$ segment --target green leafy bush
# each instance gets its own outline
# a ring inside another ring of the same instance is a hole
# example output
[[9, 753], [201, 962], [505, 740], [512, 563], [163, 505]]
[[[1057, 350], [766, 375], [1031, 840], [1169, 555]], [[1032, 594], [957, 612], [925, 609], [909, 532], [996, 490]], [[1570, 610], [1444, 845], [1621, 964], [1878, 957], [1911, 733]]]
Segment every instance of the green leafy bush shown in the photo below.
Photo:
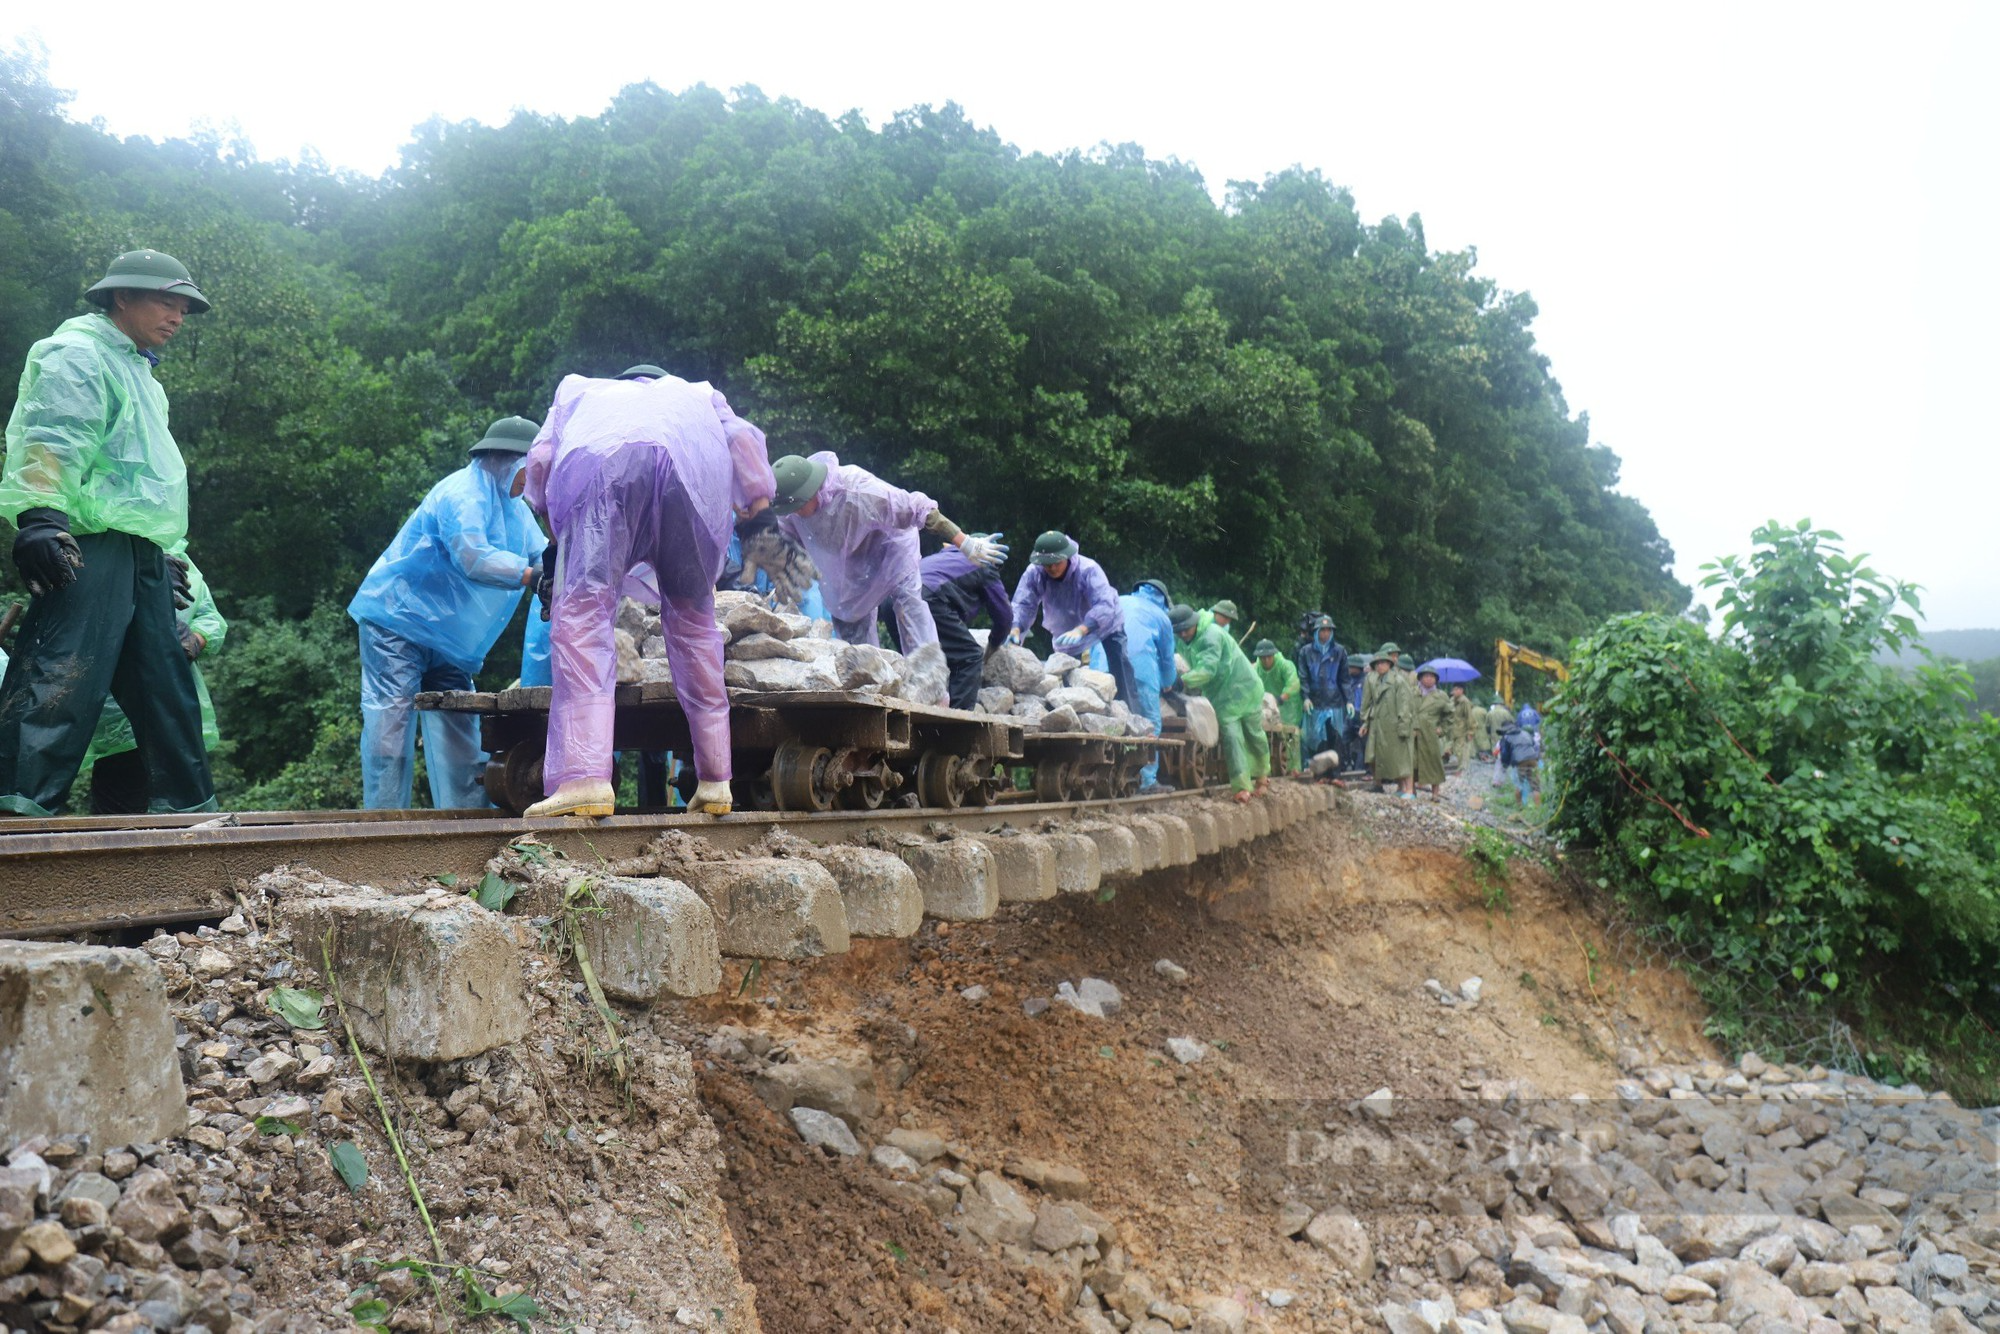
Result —
[[1837, 534], [1801, 524], [1759, 528], [1752, 555], [1705, 566], [1722, 617], [1719, 639], [1686, 621], [1645, 614], [1616, 617], [1579, 643], [1551, 725], [1550, 760], [1564, 794], [1555, 829], [1567, 839], [1598, 848], [1626, 880], [1655, 896], [1669, 929], [1736, 986], [1807, 1004], [1921, 978], [1977, 1005], [2000, 942], [2000, 721], [1970, 710], [1972, 682], [1963, 669], [1923, 666], [1909, 673], [1881, 660], [1915, 639], [1916, 593], [1842, 553]]

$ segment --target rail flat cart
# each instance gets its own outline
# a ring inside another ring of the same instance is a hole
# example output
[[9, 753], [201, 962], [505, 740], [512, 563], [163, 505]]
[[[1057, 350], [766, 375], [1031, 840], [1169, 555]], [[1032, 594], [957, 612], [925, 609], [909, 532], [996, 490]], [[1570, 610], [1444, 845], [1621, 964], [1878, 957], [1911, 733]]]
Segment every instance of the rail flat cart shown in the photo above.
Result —
[[1038, 802], [1101, 799], [1135, 795], [1139, 790], [1140, 772], [1157, 755], [1164, 757], [1182, 750], [1181, 740], [1156, 737], [1113, 736], [1090, 732], [1028, 732], [1023, 737], [1026, 762], [1033, 767], [1033, 796]]
[[[913, 795], [921, 806], [946, 809], [989, 804], [1005, 784], [1005, 764], [1023, 759], [1023, 727], [1019, 720], [843, 691], [766, 693], [730, 690], [735, 799], [741, 809], [809, 812], [877, 809], [886, 801]], [[498, 692], [425, 692], [416, 697], [417, 708], [479, 714], [482, 745], [490, 755], [484, 785], [495, 805], [516, 815], [541, 798], [551, 688], [520, 687]], [[621, 751], [693, 753], [689, 726], [669, 683], [645, 683], [616, 687], [613, 746]]]

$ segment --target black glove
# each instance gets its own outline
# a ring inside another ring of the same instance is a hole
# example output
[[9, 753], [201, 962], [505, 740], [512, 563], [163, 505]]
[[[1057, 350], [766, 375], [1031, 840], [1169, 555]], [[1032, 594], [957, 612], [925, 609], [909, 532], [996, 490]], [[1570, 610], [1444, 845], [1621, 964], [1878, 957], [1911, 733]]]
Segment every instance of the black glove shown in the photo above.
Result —
[[192, 607], [192, 593], [189, 571], [191, 566], [185, 557], [167, 553], [166, 559], [169, 566], [173, 589], [173, 601], [177, 610], [184, 610]]
[[188, 623], [177, 618], [176, 623], [176, 631], [178, 639], [189, 661], [196, 661], [205, 648], [205, 643]]
[[17, 521], [18, 533], [13, 546], [13, 558], [31, 594], [40, 595], [60, 590], [74, 581], [83, 561], [80, 548], [69, 530], [69, 519], [61, 511], [49, 508], [23, 510]]
[[1161, 690], [1162, 698], [1174, 704], [1177, 709], [1185, 711], [1186, 703], [1186, 696], [1183, 690], [1177, 686], [1169, 686]]
[[539, 574], [535, 582], [535, 593], [541, 603], [540, 618], [544, 621], [550, 621], [552, 614], [552, 607], [555, 588], [555, 571], [557, 563], [557, 544], [552, 536], [542, 554]]

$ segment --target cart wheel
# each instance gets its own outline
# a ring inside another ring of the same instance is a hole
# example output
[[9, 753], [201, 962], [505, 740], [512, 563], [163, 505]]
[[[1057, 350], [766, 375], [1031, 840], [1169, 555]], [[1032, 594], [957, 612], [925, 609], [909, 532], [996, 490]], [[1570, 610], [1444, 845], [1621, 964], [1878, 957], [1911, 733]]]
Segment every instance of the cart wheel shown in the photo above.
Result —
[[775, 753], [770, 770], [770, 787], [777, 808], [784, 811], [819, 812], [829, 809], [833, 803], [833, 792], [828, 781], [828, 767], [832, 756], [826, 748], [811, 747], [793, 738], [782, 744]]
[[958, 756], [945, 752], [933, 751], [923, 755], [919, 760], [916, 772], [916, 792], [922, 805], [929, 808], [956, 809], [960, 806], [963, 793], [960, 770], [961, 761]]
[[484, 775], [484, 786], [489, 797], [498, 808], [518, 816], [545, 796], [543, 764], [546, 748], [545, 741], [522, 741], [490, 759]]
[[829, 785], [843, 809], [871, 811], [880, 808], [887, 796], [894, 777], [880, 752], [865, 752], [852, 748], [844, 748], [833, 756], [829, 766]]
[[1044, 802], [1057, 802], [1071, 800], [1077, 788], [1077, 763], [1070, 759], [1050, 759], [1044, 761], [1036, 767], [1034, 775], [1034, 789], [1037, 799]]
[[984, 807], [990, 804], [1007, 780], [1006, 769], [990, 759], [982, 758], [964, 760], [963, 769], [969, 783], [964, 798], [966, 804], [975, 807]]

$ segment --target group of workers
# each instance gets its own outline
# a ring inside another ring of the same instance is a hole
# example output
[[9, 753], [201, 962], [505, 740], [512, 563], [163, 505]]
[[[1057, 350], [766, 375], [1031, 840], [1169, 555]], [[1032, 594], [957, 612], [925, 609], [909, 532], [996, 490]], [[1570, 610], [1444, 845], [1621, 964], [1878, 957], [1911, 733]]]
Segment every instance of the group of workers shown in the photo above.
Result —
[[[827, 617], [841, 640], [877, 644], [881, 621], [905, 654], [936, 644], [949, 673], [942, 705], [974, 707], [989, 655], [1041, 625], [1059, 651], [1109, 671], [1119, 700], [1158, 727], [1165, 698], [1196, 690], [1213, 705], [1233, 794], [1246, 801], [1267, 787], [1272, 763], [1261, 711], [1269, 693], [1295, 731], [1282, 763], [1297, 772], [1304, 748], [1341, 744], [1354, 726], [1384, 782], [1443, 781], [1430, 719], [1457, 705], [1429, 702], [1433, 686], [1404, 687], [1387, 644], [1361, 687], [1327, 616], [1307, 626], [1294, 662], [1265, 638], [1247, 655], [1232, 630], [1234, 603], [1195, 610], [1146, 577], [1124, 592], [1062, 531], [1043, 532], [1010, 596], [998, 573], [1010, 553], [999, 534], [967, 533], [922, 492], [904, 490], [826, 451], [768, 461], [765, 435], [710, 386], [641, 364], [610, 378], [565, 377], [543, 423], [514, 415], [494, 421], [471, 446], [467, 463], [434, 485], [371, 568], [347, 608], [360, 633], [363, 804], [393, 809], [410, 804], [420, 730], [432, 804], [442, 809], [485, 806], [484, 760], [472, 714], [415, 709], [419, 692], [468, 689], [527, 591], [537, 595], [523, 651], [523, 682], [552, 688], [544, 792], [530, 816], [611, 814], [617, 609], [623, 595], [660, 607], [660, 634], [693, 742], [694, 808], [719, 815], [731, 809], [731, 755], [722, 635], [713, 617], [717, 584], [771, 589]], [[71, 319], [30, 349], [0, 468], [0, 513], [18, 526], [13, 555], [32, 596], [0, 688], [0, 813], [60, 814], [79, 771], [90, 765], [93, 810], [110, 813], [214, 810], [207, 753], [217, 731], [197, 662], [228, 629], [188, 551], [188, 485], [154, 366], [186, 317], [211, 308], [184, 265], [157, 250], [121, 254], [86, 295], [97, 310]], [[1141, 783], [1160, 790], [1157, 760]], [[922, 533], [943, 545], [921, 557]]]

